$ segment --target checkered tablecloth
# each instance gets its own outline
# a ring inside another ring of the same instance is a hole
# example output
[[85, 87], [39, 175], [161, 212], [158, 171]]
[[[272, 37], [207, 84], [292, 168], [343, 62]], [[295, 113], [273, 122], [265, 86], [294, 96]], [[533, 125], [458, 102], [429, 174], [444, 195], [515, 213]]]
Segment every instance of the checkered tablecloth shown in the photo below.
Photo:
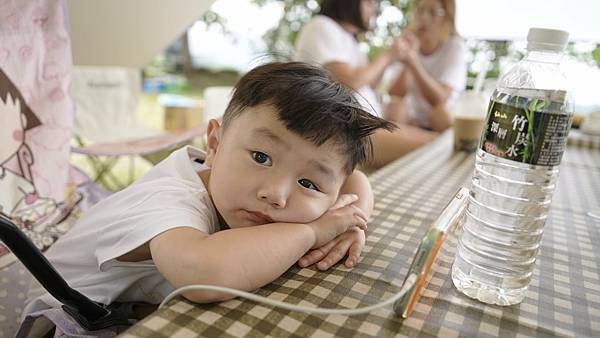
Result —
[[[571, 146], [565, 155], [551, 213], [546, 225], [542, 246], [530, 288], [524, 301], [517, 306], [505, 307], [485, 305], [460, 294], [453, 286], [450, 276], [456, 241], [451, 235], [442, 248], [429, 283], [411, 316], [403, 321], [389, 308], [379, 309], [369, 314], [351, 317], [336, 315], [310, 315], [281, 310], [239, 299], [211, 305], [197, 305], [179, 298], [128, 330], [124, 337], [253, 336], [300, 337], [352, 336], [467, 337], [562, 336], [600, 337], [600, 221], [585, 215], [592, 208], [600, 209], [600, 150]], [[474, 165], [474, 154], [452, 151], [452, 134], [448, 131], [433, 143], [374, 173], [370, 177], [376, 196], [375, 210], [367, 232], [367, 241], [361, 262], [352, 270], [340, 265], [325, 272], [294, 267], [272, 283], [256, 292], [273, 299], [309, 306], [354, 308], [374, 304], [391, 297], [399, 290], [415, 251], [426, 230], [460, 186], [468, 186]]]
[[600, 135], [588, 134], [576, 129], [574, 129], [569, 132], [568, 143], [570, 146], [585, 147], [585, 148], [600, 149]]

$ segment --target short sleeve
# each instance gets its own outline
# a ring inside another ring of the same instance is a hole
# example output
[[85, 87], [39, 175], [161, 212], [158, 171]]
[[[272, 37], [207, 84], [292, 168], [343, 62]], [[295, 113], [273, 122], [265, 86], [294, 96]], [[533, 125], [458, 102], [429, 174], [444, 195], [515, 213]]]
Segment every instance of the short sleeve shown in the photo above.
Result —
[[296, 51], [295, 60], [322, 65], [332, 62], [343, 62], [352, 64], [356, 61], [352, 59], [352, 53], [348, 52], [348, 46], [353, 44], [351, 40], [349, 45], [347, 39], [354, 39], [346, 32], [333, 20], [324, 16], [317, 16], [304, 27], [301, 31], [296, 44]]
[[451, 37], [448, 41], [443, 53], [442, 58], [443, 66], [441, 67], [441, 71], [438, 77], [438, 81], [442, 82], [453, 89], [454, 92], [459, 92], [465, 89], [467, 76], [466, 46], [463, 40], [458, 37]]
[[[180, 186], [170, 180], [169, 187], [164, 189], [153, 187], [138, 187], [137, 194], [130, 195], [128, 199], [139, 202], [132, 205], [126, 210], [121, 212], [118, 219], [113, 219], [110, 226], [106, 226], [104, 231], [98, 233], [96, 249], [96, 255], [99, 267], [102, 271], [110, 266], [110, 261], [146, 243], [159, 234], [171, 229], [181, 227], [190, 227], [209, 234], [215, 232], [218, 227], [218, 222], [214, 208], [206, 191], [197, 191], [186, 189], [185, 182], [177, 182]], [[161, 180], [154, 180], [148, 184], [161, 185]], [[146, 194], [151, 189], [152, 193]]]

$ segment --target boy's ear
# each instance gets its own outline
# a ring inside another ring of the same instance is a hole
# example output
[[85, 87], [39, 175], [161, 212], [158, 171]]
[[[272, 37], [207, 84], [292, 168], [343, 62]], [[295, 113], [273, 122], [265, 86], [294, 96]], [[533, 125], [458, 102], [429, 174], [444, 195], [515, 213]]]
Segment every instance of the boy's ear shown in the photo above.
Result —
[[222, 128], [217, 120], [211, 119], [208, 124], [207, 129], [207, 148], [206, 152], [205, 165], [211, 167], [215, 157], [221, 138]]

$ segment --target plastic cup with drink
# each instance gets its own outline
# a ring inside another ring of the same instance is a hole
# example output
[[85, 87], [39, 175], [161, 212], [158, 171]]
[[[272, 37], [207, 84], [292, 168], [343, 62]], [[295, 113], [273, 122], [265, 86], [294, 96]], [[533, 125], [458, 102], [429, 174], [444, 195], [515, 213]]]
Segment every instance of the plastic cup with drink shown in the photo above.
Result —
[[487, 57], [483, 62], [481, 69], [477, 76], [472, 90], [463, 92], [455, 104], [452, 110], [454, 118], [453, 131], [454, 129], [454, 150], [472, 152], [476, 150], [479, 144], [481, 134], [487, 113], [488, 99], [482, 92], [482, 87], [489, 64]]

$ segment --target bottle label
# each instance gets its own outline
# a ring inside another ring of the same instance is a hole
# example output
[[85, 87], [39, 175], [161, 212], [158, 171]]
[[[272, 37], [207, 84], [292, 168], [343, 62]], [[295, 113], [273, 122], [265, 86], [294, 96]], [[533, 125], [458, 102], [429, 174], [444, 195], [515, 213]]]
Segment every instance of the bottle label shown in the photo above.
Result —
[[572, 114], [546, 112], [541, 110], [547, 109], [550, 102], [544, 100], [532, 99], [522, 108], [516, 106], [504, 104], [491, 100], [480, 144], [482, 149], [486, 152], [513, 161], [535, 165], [552, 166], [559, 165], [565, 148], [568, 132], [570, 128]]

